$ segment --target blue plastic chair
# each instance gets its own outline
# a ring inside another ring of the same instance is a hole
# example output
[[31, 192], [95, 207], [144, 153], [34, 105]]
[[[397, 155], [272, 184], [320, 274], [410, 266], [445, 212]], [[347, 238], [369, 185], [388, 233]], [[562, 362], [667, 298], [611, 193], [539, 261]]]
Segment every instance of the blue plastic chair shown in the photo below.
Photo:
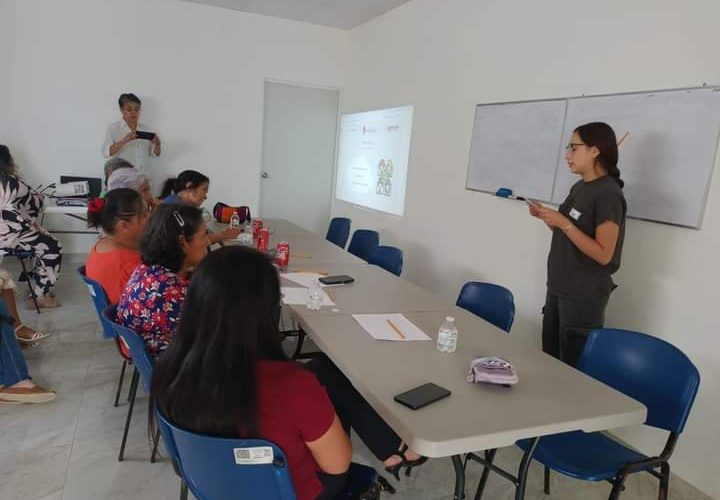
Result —
[[103, 337], [109, 339], [114, 339], [117, 350], [123, 360], [118, 386], [114, 403], [114, 407], [118, 406], [126, 369], [128, 363], [131, 363], [131, 359], [121, 345], [112, 327], [112, 322], [105, 318], [103, 312], [110, 304], [106, 293], [103, 287], [97, 282], [87, 277], [85, 265], [78, 267], [77, 271], [81, 278], [88, 288], [102, 328]]
[[[122, 442], [118, 458], [119, 461], [123, 461], [128, 432], [132, 417], [140, 378], [147, 393], [149, 393], [154, 365], [154, 361], [147, 348], [145, 341], [136, 333], [132, 330], [116, 322], [116, 318], [117, 306], [112, 305], [105, 308], [102, 315], [106, 321], [110, 322], [117, 337], [122, 339], [129, 350], [131, 358], [135, 368], [133, 374], [130, 390], [130, 404], [128, 409]], [[153, 450], [151, 457], [151, 463], [156, 461], [159, 436], [155, 434]]]
[[[185, 486], [181, 490], [181, 499], [187, 498], [187, 487], [198, 500], [223, 500], [241, 492], [243, 498], [270, 500], [292, 500], [296, 498], [285, 455], [279, 447], [270, 441], [262, 439], [222, 438], [187, 431], [177, 427], [156, 410], [155, 414], [162, 437], [175, 466], [180, 472]], [[351, 499], [377, 479], [376, 471], [368, 466], [352, 463], [350, 469], [347, 487], [341, 498]], [[235, 461], [248, 455], [248, 448], [265, 447], [268, 458], [267, 463], [255, 464], [239, 464]]]
[[368, 257], [371, 250], [379, 245], [379, 236], [378, 232], [373, 230], [359, 229], [354, 232], [347, 251], [367, 262]]
[[[545, 466], [545, 493], [549, 494], [549, 471], [554, 470], [574, 478], [592, 481], [608, 480], [613, 486], [609, 498], [613, 500], [618, 499], [628, 474], [639, 472], [648, 472], [660, 480], [658, 499], [666, 500], [668, 496], [670, 473], [669, 460], [680, 435], [683, 430], [699, 387], [700, 377], [698, 370], [684, 353], [664, 340], [641, 333], [617, 329], [598, 329], [591, 332], [578, 365], [579, 370], [639, 401], [647, 407], [647, 425], [669, 431], [670, 435], [659, 456], [649, 457], [632, 449], [600, 432], [586, 433], [579, 431], [541, 437], [533, 458]], [[532, 440], [523, 440], [516, 444], [527, 451]]]
[[466, 310], [504, 330], [509, 333], [513, 323], [515, 312], [515, 307], [512, 292], [503, 286], [489, 283], [471, 281], [464, 284], [459, 294], [456, 305]]
[[335, 217], [330, 222], [326, 236], [326, 240], [331, 242], [344, 249], [347, 243], [349, 236], [351, 225], [351, 221], [349, 218]]
[[376, 265], [381, 267], [397, 276], [401, 276], [403, 265], [403, 252], [398, 248], [390, 246], [377, 246], [370, 251], [367, 260], [369, 264]]
[[19, 281], [26, 281], [28, 288], [30, 297], [33, 302], [37, 313], [40, 314], [41, 312], [37, 299], [37, 295], [33, 289], [30, 280], [30, 275], [26, 263], [26, 261], [34, 258], [34, 252], [30, 250], [8, 249], [2, 249], [0, 252], [0, 256], [12, 257], [17, 258], [20, 263], [22, 269], [22, 273]]

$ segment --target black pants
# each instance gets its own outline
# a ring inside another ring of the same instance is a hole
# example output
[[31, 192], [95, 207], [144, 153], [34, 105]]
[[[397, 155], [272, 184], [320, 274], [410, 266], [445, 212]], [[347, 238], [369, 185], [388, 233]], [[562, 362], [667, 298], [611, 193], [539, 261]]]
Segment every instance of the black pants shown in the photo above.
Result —
[[346, 431], [354, 430], [378, 460], [384, 461], [392, 455], [397, 454], [401, 441], [400, 437], [394, 432], [358, 392], [344, 375], [326, 355], [321, 355], [311, 359], [306, 365], [318, 378], [320, 382], [325, 388], [332, 402], [336, 412]]
[[563, 361], [572, 366], [576, 366], [583, 351], [589, 333], [594, 329], [603, 327], [605, 310], [609, 299], [609, 295], [600, 298], [586, 299], [581, 298], [575, 299], [560, 297], [548, 291], [543, 311], [542, 345], [543, 351]]
[[340, 498], [340, 495], [345, 491], [345, 487], [348, 479], [348, 472], [341, 474], [329, 474], [318, 471], [317, 476], [323, 487], [323, 492], [318, 496], [316, 500], [334, 500]]

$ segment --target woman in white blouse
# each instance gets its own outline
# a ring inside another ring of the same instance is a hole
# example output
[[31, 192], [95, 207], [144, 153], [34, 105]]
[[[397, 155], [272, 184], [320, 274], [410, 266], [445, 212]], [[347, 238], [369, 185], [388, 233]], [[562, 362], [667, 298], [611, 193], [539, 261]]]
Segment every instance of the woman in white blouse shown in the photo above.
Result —
[[119, 157], [129, 162], [142, 173], [146, 173], [150, 156], [159, 156], [161, 152], [161, 143], [158, 135], [151, 130], [146, 124], [139, 122], [141, 107], [141, 101], [137, 96], [131, 93], [125, 93], [120, 95], [118, 102], [123, 119], [110, 125], [107, 130], [105, 141], [102, 150], [104, 157]]

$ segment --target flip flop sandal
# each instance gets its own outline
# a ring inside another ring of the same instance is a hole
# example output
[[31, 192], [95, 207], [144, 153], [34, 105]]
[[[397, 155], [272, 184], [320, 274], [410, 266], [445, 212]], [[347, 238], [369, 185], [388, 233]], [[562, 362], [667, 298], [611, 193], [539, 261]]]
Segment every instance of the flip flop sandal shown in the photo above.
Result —
[[18, 336], [17, 334], [22, 328], [26, 328], [31, 329], [25, 325], [21, 323], [19, 326], [14, 329], [15, 336], [18, 341], [24, 343], [28, 344], [32, 344], [39, 341], [49, 337], [50, 335], [46, 333], [39, 331], [34, 331], [33, 335], [29, 338]]

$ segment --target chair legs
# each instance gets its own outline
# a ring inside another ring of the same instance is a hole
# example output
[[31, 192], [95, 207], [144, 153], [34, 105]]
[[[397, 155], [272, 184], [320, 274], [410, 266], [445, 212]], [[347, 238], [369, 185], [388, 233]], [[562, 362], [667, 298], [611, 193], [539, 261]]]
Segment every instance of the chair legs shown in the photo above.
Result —
[[23, 271], [22, 275], [25, 277], [28, 287], [30, 295], [35, 307], [38, 314], [40, 314], [41, 311], [38, 304], [37, 297], [33, 289], [29, 272], [27, 270], [25, 263], [25, 258], [17, 257], [20, 263]]
[[114, 407], [118, 407], [120, 395], [124, 379], [125, 370], [127, 365], [127, 360], [123, 360], [123, 362], [119, 379], [116, 395], [114, 403]]
[[624, 488], [624, 484], [627, 476], [625, 475], [620, 475], [615, 478], [613, 483], [613, 487], [609, 496], [609, 500], [618, 500]]
[[547, 495], [551, 494], [550, 493], [550, 468], [546, 466], [544, 466], [544, 493]]
[[157, 458], [158, 446], [159, 445], [160, 433], [159, 429], [157, 429], [154, 436], [153, 437], [153, 446], [150, 463], [155, 463]]
[[124, 452], [126, 444], [129, 428], [131, 422], [132, 416], [138, 384], [139, 378], [139, 373], [136, 367], [134, 370], [132, 379], [130, 387], [130, 404], [128, 410], [121, 446], [120, 451], [118, 457], [118, 461], [124, 461]]
[[659, 489], [658, 500], [667, 500], [669, 493], [670, 469], [669, 463], [665, 462], [661, 464], [660, 482]]

